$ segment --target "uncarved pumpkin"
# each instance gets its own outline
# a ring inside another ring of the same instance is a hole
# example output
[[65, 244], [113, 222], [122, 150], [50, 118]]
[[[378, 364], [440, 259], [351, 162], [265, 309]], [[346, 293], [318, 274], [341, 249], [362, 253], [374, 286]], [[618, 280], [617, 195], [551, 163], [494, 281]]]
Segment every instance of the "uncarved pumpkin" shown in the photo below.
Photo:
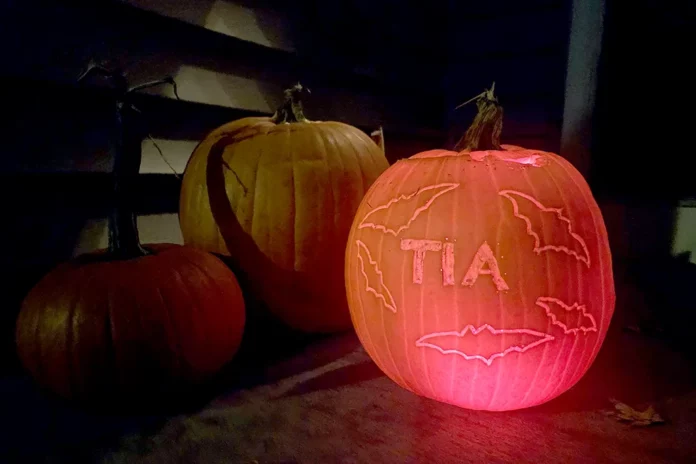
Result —
[[182, 400], [180, 395], [208, 379], [235, 355], [241, 341], [245, 318], [243, 297], [235, 276], [223, 262], [207, 252], [189, 247], [163, 244], [141, 247], [133, 204], [133, 186], [137, 181], [141, 160], [141, 144], [144, 134], [137, 112], [130, 103], [130, 96], [139, 89], [173, 81], [166, 79], [128, 88], [126, 79], [120, 74], [93, 65], [83, 76], [98, 70], [116, 80], [114, 105], [120, 136], [116, 139], [113, 176], [114, 204], [109, 219], [109, 249], [81, 256], [50, 271], [29, 293], [24, 301], [17, 320], [16, 340], [19, 359], [39, 384], [62, 396], [102, 406], [143, 406], [168, 404], [170, 400]]
[[[16, 336], [19, 358], [38, 383], [65, 397], [83, 400], [110, 401], [118, 397], [143, 398], [181, 391], [207, 380], [233, 357], [241, 341], [245, 318], [242, 294], [234, 275], [224, 263], [204, 251], [176, 245], [148, 245], [148, 256], [113, 261], [105, 251], [85, 255], [52, 270], [33, 288], [25, 299], [18, 318]], [[106, 392], [117, 396], [104, 396]]]
[[534, 406], [554, 398], [574, 385], [590, 367], [604, 340], [613, 313], [615, 299], [610, 251], [605, 226], [599, 209], [584, 178], [569, 162], [552, 153], [498, 144], [503, 112], [491, 90], [479, 96], [477, 120], [467, 133], [461, 151], [432, 150], [395, 163], [375, 182], [358, 209], [346, 250], [346, 284], [352, 320], [364, 348], [383, 371], [401, 386], [423, 396], [471, 409], [508, 410]]
[[343, 283], [344, 251], [350, 225], [362, 197], [372, 183], [388, 166], [384, 153], [365, 133], [354, 127], [338, 122], [310, 121], [304, 118], [298, 98], [302, 86], [297, 86], [287, 92], [286, 104], [271, 118], [245, 118], [225, 125], [213, 131], [195, 149], [185, 170], [180, 199], [180, 222], [185, 243], [209, 251], [231, 256], [233, 264], [245, 273], [255, 294], [266, 302], [270, 309], [292, 327], [306, 331], [337, 331], [351, 327]]

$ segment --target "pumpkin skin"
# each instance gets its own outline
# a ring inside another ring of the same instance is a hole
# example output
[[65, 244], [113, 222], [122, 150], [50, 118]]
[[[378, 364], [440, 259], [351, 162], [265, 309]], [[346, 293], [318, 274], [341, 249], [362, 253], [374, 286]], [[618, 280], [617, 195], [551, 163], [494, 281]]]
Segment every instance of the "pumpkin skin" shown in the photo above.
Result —
[[233, 265], [246, 275], [255, 295], [263, 300], [273, 312], [291, 327], [308, 332], [328, 332], [349, 329], [351, 325], [345, 294], [343, 278], [345, 244], [355, 212], [364, 194], [372, 183], [388, 166], [384, 153], [369, 137], [357, 128], [338, 122], [314, 122], [306, 121], [276, 124], [271, 118], [245, 118], [222, 126], [207, 136], [194, 151], [185, 170], [180, 199], [180, 223], [185, 243], [208, 251], [231, 256]]
[[358, 209], [346, 250], [346, 285], [353, 324], [364, 347], [380, 368], [399, 385], [420, 395], [470, 409], [502, 411], [529, 407], [548, 401], [572, 387], [589, 368], [602, 345], [613, 313], [615, 298], [611, 258], [606, 229], [598, 207], [583, 176], [568, 162], [555, 154], [502, 145], [502, 150], [462, 151], [431, 150], [397, 162], [375, 182]]
[[136, 400], [168, 399], [169, 394], [176, 395], [208, 379], [233, 357], [241, 341], [245, 318], [242, 293], [234, 275], [221, 261], [206, 252], [176, 245], [157, 244], [146, 247], [154, 254], [132, 259], [113, 261], [104, 251], [83, 255], [52, 270], [33, 288], [25, 299], [17, 320], [16, 341], [20, 360], [39, 384], [66, 398], [103, 403], [106, 393], [110, 401], [121, 399]]

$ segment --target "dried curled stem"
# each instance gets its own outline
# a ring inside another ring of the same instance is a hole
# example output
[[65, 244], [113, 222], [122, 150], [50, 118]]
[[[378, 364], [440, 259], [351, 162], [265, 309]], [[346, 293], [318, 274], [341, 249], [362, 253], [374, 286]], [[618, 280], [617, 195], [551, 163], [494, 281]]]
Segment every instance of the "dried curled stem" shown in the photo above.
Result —
[[285, 90], [285, 101], [272, 117], [272, 121], [277, 124], [285, 123], [308, 122], [307, 118], [304, 116], [301, 98], [303, 92], [311, 93], [309, 89], [298, 83], [290, 88]]
[[456, 107], [459, 108], [475, 100], [478, 111], [473, 122], [464, 135], [455, 146], [456, 151], [496, 150], [500, 150], [500, 138], [502, 130], [503, 120], [503, 109], [494, 93], [495, 87], [495, 82], [492, 87], [466, 102]]

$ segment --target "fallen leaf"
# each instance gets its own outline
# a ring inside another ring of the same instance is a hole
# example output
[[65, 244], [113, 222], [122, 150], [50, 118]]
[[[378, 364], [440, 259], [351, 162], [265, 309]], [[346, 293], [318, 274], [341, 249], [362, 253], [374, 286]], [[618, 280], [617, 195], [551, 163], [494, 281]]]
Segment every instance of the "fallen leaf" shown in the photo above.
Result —
[[614, 404], [615, 410], [607, 412], [607, 415], [613, 416], [618, 420], [628, 422], [633, 426], [647, 426], [655, 424], [664, 423], [664, 419], [656, 412], [653, 406], [649, 406], [645, 411], [638, 411], [634, 409], [626, 404], [614, 399], [609, 400]]

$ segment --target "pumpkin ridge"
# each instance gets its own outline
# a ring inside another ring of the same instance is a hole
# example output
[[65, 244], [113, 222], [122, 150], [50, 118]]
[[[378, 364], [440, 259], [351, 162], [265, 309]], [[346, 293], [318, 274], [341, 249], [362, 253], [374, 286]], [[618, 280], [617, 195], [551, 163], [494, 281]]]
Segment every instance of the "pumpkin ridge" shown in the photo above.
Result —
[[[562, 189], [559, 185], [552, 171], [550, 171], [549, 176], [557, 191], [561, 201], [564, 205], [568, 204]], [[575, 291], [577, 300], [582, 298], [582, 284], [579, 271], [576, 271], [577, 277]], [[547, 394], [549, 398], [555, 397], [558, 389], [558, 385], [554, 386], [553, 385], [550, 393], [546, 393], [548, 389], [549, 385], [542, 392]], [[566, 362], [561, 375], [560, 385], [566, 382], [566, 375], [568, 371], [569, 364]], [[576, 351], [578, 345], [578, 341], [576, 337], [570, 349], [570, 356]], [[565, 263], [569, 274], [572, 274], [573, 266], [569, 263]], [[556, 358], [555, 365], [559, 364], [561, 354], [560, 351]], [[589, 252], [587, 252], [587, 260], [586, 264], [588, 269], [590, 268], [589, 263]], [[526, 171], [524, 174], [531, 188], [532, 183], [528, 178]], [[576, 257], [575, 270], [581, 260]], [[542, 214], [542, 221], [543, 223], [545, 218]], [[559, 214], [561, 209], [562, 208], [557, 208]]]
[[331, 127], [330, 130], [334, 133], [334, 137], [338, 140], [338, 137], [342, 139], [346, 147], [346, 152], [350, 152], [352, 156], [351, 157], [355, 161], [355, 166], [359, 174], [360, 182], [360, 191], [365, 192], [367, 191], [367, 187], [369, 183], [365, 178], [365, 171], [360, 161], [360, 155], [357, 150], [355, 146], [345, 133], [341, 131], [336, 127]]
[[[119, 373], [121, 367], [118, 365], [116, 352], [114, 335], [115, 331], [113, 324], [113, 306], [111, 294], [112, 290], [107, 288], [104, 298], [106, 306], [105, 317], [105, 333], [103, 337], [103, 342], [105, 345], [105, 358], [110, 365], [107, 364], [107, 371], [113, 373]], [[120, 374], [112, 374], [112, 378], [107, 379], [110, 385], [114, 383], [121, 383], [121, 378]]]
[[[545, 360], [549, 351], [549, 345], [545, 345], [541, 354], [541, 362], [537, 364], [533, 378], [532, 385], [536, 382], [544, 360]], [[523, 296], [522, 301], [524, 312], [524, 320], [526, 323], [527, 315], [531, 313], [528, 303], [529, 299], [526, 294], [525, 285], [520, 285], [520, 291]], [[550, 272], [551, 266], [551, 259], [549, 255], [545, 253], [544, 256], [547, 282], [553, 282]], [[522, 175], [528, 188], [536, 194], [533, 184], [527, 173], [523, 171]], [[522, 402], [526, 404], [527, 399], [532, 390], [528, 388], [523, 397]], [[515, 240], [518, 246], [520, 246], [521, 241], [519, 236], [515, 235]], [[541, 220], [543, 229], [545, 226], [546, 218], [542, 215]], [[520, 280], [524, 279], [524, 273], [521, 269], [519, 272]], [[559, 188], [552, 177], [552, 180], [558, 189]], [[557, 357], [554, 366], [557, 361]]]
[[[179, 375], [184, 371], [182, 360], [182, 354], [183, 350], [179, 341], [180, 335], [177, 331], [173, 319], [171, 310], [167, 309], [172, 305], [167, 304], [167, 300], [162, 292], [162, 288], [158, 285], [155, 290], [161, 304], [162, 310], [165, 315], [164, 320], [161, 321], [164, 326], [169, 350], [171, 350], [169, 362], [172, 363], [171, 368], [173, 372]], [[182, 280], [175, 269], [171, 269], [174, 279], [178, 280], [183, 291]]]
[[[35, 324], [33, 336], [30, 340], [29, 346], [36, 346], [33, 350], [34, 359], [27, 362], [32, 363], [34, 367], [36, 378], [43, 378], [45, 375], [43, 364], [44, 357], [42, 356], [41, 331], [41, 323], [38, 310], [27, 305], [28, 309], [29, 315], [33, 317], [29, 320], [34, 324]], [[27, 349], [22, 346], [27, 344], [23, 339], [19, 339], [16, 341], [20, 342], [20, 350]], [[46, 277], [36, 285], [39, 289], [43, 290], [42, 283], [44, 286]], [[42, 291], [38, 294], [44, 299], [48, 293], [48, 291]], [[31, 293], [24, 301], [25, 305], [30, 301]], [[21, 320], [20, 320], [17, 326], [22, 327]], [[20, 318], [21, 316], [23, 311], [20, 311]]]
[[[500, 242], [500, 238], [504, 216], [502, 207], [499, 201], [497, 203], [499, 217], [496, 229], [496, 237], [495, 241], [496, 245], [496, 250], [500, 256], [501, 253], [497, 246]], [[500, 381], [502, 374], [502, 370], [498, 369], [495, 384], [488, 407], [493, 404], [498, 394], [500, 385]], [[500, 190], [498, 184], [494, 170], [489, 163], [484, 163], [486, 169], [491, 179], [491, 182], [496, 191]], [[505, 326], [505, 320], [506, 308], [501, 294], [498, 291], [498, 301], [500, 309], [501, 320], [500, 321], [502, 326]], [[514, 379], [510, 381], [512, 385], [519, 375], [519, 358], [516, 364], [515, 375]], [[522, 327], [528, 327], [526, 315], [527, 315], [526, 310], [524, 314]]]
[[[577, 180], [559, 158], [550, 157], [572, 180], [577, 190], [581, 193], [586, 207], [599, 210], [598, 206], [594, 206], [592, 201], [588, 200], [586, 192], [582, 187]], [[601, 251], [596, 255], [598, 256], [600, 273], [600, 287], [602, 306], [602, 316], [600, 319], [600, 324], [603, 323], [604, 319], [606, 300], [605, 288], [607, 279], [605, 276], [605, 268], [603, 261], [603, 254]], [[596, 357], [604, 337], [598, 335], [593, 348], [592, 352], [594, 356], [589, 357], [585, 365], [587, 369]], [[596, 235], [600, 236], [602, 232], [606, 236], [606, 225], [602, 231], [598, 226], [598, 223], [594, 214], [591, 215]], [[609, 261], [606, 271], [610, 274], [609, 281], [613, 283], [611, 255], [606, 254]], [[600, 325], [598, 333], [606, 335], [605, 329]], [[615, 305], [615, 292], [612, 296], [611, 306]], [[601, 211], [597, 211], [597, 213], [601, 215]], [[578, 378], [575, 383], [580, 380]]]
[[298, 210], [299, 206], [297, 193], [298, 189], [298, 182], [301, 182], [297, 174], [297, 158], [296, 160], [297, 151], [290, 137], [291, 133], [290, 126], [286, 126], [284, 133], [285, 135], [285, 141], [282, 151], [289, 151], [290, 155], [291, 175], [293, 192], [292, 194], [293, 200], [291, 203], [291, 210], [289, 213], [292, 218], [290, 221], [292, 228], [291, 243], [293, 244], [291, 261], [292, 263], [292, 270], [298, 271], [298, 263]]
[[[459, 235], [459, 230], [458, 223], [456, 219], [460, 206], [460, 192], [455, 192], [452, 198], [453, 207], [451, 210], [451, 221], [453, 236], [453, 240], [451, 241], [453, 248], [456, 243], [456, 239]], [[455, 381], [456, 375], [455, 367], [459, 361], [456, 357], [452, 357], [450, 367], [451, 371], [450, 380], [450, 389], [449, 396], [451, 401], [455, 401]], [[460, 303], [456, 293], [453, 292], [453, 298], [452, 307], [454, 308], [455, 318], [455, 323], [454, 327], [461, 327], [460, 314]], [[443, 163], [447, 162], [448, 161], [443, 160]], [[454, 262], [454, 256], [452, 258]]]
[[[475, 188], [470, 188], [471, 196], [471, 204], [474, 212], [473, 233], [478, 232], [478, 224], [482, 224], [481, 203], [479, 200], [481, 192]], [[477, 294], [475, 305], [476, 310], [475, 314], [476, 325], [480, 327], [483, 323], [482, 318], [482, 312], [485, 313], [485, 307], [483, 312], [480, 301], [480, 300]], [[480, 367], [479, 363], [475, 363], [473, 367], [473, 373], [471, 377], [471, 384], [475, 386], [479, 385]], [[469, 402], [474, 403], [476, 401], [474, 387], [469, 392]], [[480, 349], [480, 339], [476, 338], [476, 348], [478, 352]], [[473, 301], [471, 306], [474, 306]]]
[[[531, 179], [526, 171], [522, 171], [522, 175], [530, 191], [534, 194], [533, 198], [537, 198], [539, 196]], [[559, 362], [562, 352], [559, 350], [554, 360], [551, 375], [556, 373]], [[561, 189], [552, 173], [551, 174], [547, 168], [546, 170], [551, 181], [554, 185], [558, 193]], [[542, 230], [546, 228], [548, 218], [543, 213], [540, 217]], [[550, 258], [547, 257], [546, 261], [547, 263], [547, 282], [551, 282], [550, 271]], [[569, 275], [572, 273], [572, 267], [570, 263], [566, 263], [565, 266]], [[527, 306], [529, 299], [524, 297], [525, 313], [529, 312]], [[546, 394], [549, 384], [547, 384], [541, 394], [542, 398]], [[566, 340], [563, 339], [558, 341], [562, 346]], [[578, 281], [578, 287], [581, 285]]]
[[319, 130], [315, 126], [313, 130], [315, 140], [318, 141], [317, 146], [321, 145], [321, 149], [318, 149], [321, 154], [325, 165], [327, 176], [327, 183], [330, 187], [331, 191], [331, 215], [333, 219], [331, 234], [331, 241], [333, 242], [335, 238], [335, 233], [338, 226], [338, 207], [339, 203], [336, 198], [338, 193], [336, 188], [335, 181], [329, 161], [330, 154], [327, 149], [326, 143], [323, 135], [323, 131]]
[[[68, 395], [83, 394], [83, 390], [84, 386], [77, 371], [85, 361], [76, 351], [76, 345], [79, 340], [79, 333], [76, 338], [76, 312], [85, 311], [81, 306], [81, 301], [89, 296], [84, 294], [90, 289], [90, 285], [94, 278], [96, 273], [89, 273], [81, 272], [82, 276], [75, 279], [80, 282], [79, 286], [74, 292], [74, 299], [69, 307], [66, 328], [66, 346], [68, 390]], [[87, 315], [88, 318], [93, 315]]]
[[[422, 352], [423, 365], [427, 380], [433, 395], [433, 397], [437, 397], [435, 389], [433, 386], [428, 363], [427, 364], [425, 354]], [[424, 286], [420, 285], [420, 301], [421, 305], [420, 310], [421, 334], [424, 330], [424, 316], [425, 312], [424, 301]], [[432, 210], [428, 210], [429, 207], [422, 211], [426, 213], [425, 222], [424, 233], [427, 238], [429, 236], [429, 232], [432, 214]], [[440, 163], [440, 166], [434, 179], [438, 179], [440, 178], [445, 167], [445, 163]], [[441, 194], [451, 191], [460, 186], [458, 182], [455, 187], [445, 189]], [[436, 323], [438, 318], [436, 314]]]
[[[257, 240], [254, 236], [254, 223], [259, 224], [261, 211], [260, 193], [259, 184], [262, 172], [261, 169], [265, 157], [269, 156], [268, 152], [263, 145], [259, 144], [258, 149], [260, 153], [254, 170], [255, 174], [254, 185], [254, 189], [253, 208], [251, 221], [248, 234], [256, 245], [260, 252], [263, 253], [261, 243], [256, 243]], [[223, 178], [225, 197], [220, 200], [229, 203], [229, 197], [227, 193], [226, 183]], [[220, 230], [220, 234], [226, 244], [230, 254], [233, 249], [225, 239], [223, 231]], [[264, 135], [268, 135], [271, 129], [269, 125]], [[230, 204], [234, 218], [236, 218], [236, 212], [232, 209]], [[218, 220], [214, 221], [218, 224]], [[233, 243], [232, 245], [238, 245]]]
[[[401, 189], [407, 181], [411, 179], [416, 170], [417, 166], [412, 166], [408, 168], [407, 172], [403, 173], [398, 189]], [[420, 385], [421, 376], [416, 377], [413, 368], [413, 364], [411, 358], [407, 356], [406, 359], [413, 383]], [[411, 343], [405, 335], [403, 338], [404, 349], [408, 349]], [[404, 305], [406, 300], [404, 287], [402, 284], [401, 289], [401, 300]], [[408, 334], [407, 326], [408, 318], [403, 318], [404, 333]], [[402, 266], [401, 270], [402, 282], [406, 273], [406, 266]], [[411, 381], [408, 383], [413, 389]], [[408, 258], [404, 260], [408, 263]], [[403, 373], [400, 374], [404, 377]]]
[[[388, 355], [394, 370], [394, 376], [398, 377], [401, 384], [410, 386], [403, 374], [400, 370], [395, 360], [394, 355], [389, 344], [389, 339], [387, 335], [384, 310], [380, 313], [382, 332]], [[386, 286], [382, 279], [383, 276], [380, 273], [380, 280], [383, 287], [386, 290], [394, 305], [393, 312], [397, 313], [396, 303], [390, 290]], [[380, 252], [380, 258], [381, 260], [383, 247], [382, 246], [386, 236], [385, 234], [381, 234], [379, 238], [379, 244], [378, 248]], [[394, 210], [387, 210], [385, 218], [385, 222], [388, 223]], [[367, 245], [363, 243], [365, 250], [369, 252]], [[400, 304], [406, 304], [406, 302], [402, 300]]]
[[[519, 262], [521, 269], [519, 272], [520, 285], [519, 286], [522, 297], [522, 304], [524, 312], [524, 321], [526, 322], [528, 315], [532, 313], [534, 308], [529, 304], [530, 294], [527, 290], [527, 286], [521, 283], [526, 279], [524, 272], [524, 265]], [[534, 185], [527, 172], [522, 169], [521, 177], [524, 181], [527, 188], [537, 196], [538, 196]], [[547, 282], [552, 282], [550, 271], [551, 267], [551, 260], [547, 253], [545, 256]], [[550, 349], [550, 345], [545, 345], [541, 353], [541, 359], [545, 360]], [[533, 379], [536, 381], [542, 365], [540, 361], [535, 367]], [[516, 243], [519, 247], [522, 243], [522, 237], [514, 233]], [[528, 387], [522, 401], [526, 404], [527, 398], [532, 389]], [[545, 228], [546, 222], [546, 218], [542, 216], [541, 221], [541, 227]], [[510, 222], [514, 221], [514, 215], [510, 220]]]

